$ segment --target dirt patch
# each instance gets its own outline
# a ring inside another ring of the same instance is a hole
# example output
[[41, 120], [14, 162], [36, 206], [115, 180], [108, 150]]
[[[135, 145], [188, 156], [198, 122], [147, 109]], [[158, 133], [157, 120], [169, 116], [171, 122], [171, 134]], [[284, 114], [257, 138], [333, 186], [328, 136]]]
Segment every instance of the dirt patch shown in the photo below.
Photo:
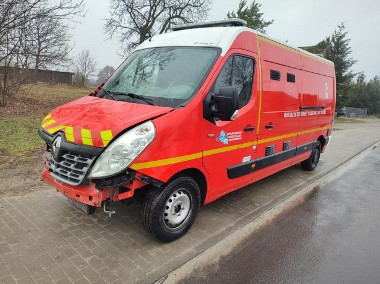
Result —
[[43, 116], [46, 111], [53, 106], [47, 102], [42, 102], [36, 99], [23, 97], [14, 96], [9, 98], [7, 102], [7, 106], [0, 112], [0, 117], [5, 117], [24, 116], [28, 116], [31, 114], [39, 115]]
[[31, 160], [27, 162], [20, 162], [16, 159], [13, 161], [7, 161], [6, 166], [3, 162], [0, 167], [0, 181], [1, 179], [0, 196], [2, 197], [6, 196], [6, 197], [19, 195], [23, 195], [29, 193], [33, 191], [41, 190], [45, 190], [49, 188], [42, 180], [41, 176], [43, 167], [43, 164], [41, 156], [42, 152], [38, 153], [32, 153], [33, 156]]

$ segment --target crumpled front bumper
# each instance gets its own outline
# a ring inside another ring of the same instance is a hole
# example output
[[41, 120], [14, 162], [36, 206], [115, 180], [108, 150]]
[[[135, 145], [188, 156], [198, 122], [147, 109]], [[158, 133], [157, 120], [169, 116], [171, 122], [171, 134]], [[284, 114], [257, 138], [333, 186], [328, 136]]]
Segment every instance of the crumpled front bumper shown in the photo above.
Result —
[[101, 207], [103, 201], [107, 200], [107, 192], [103, 192], [106, 190], [99, 190], [95, 188], [95, 184], [92, 183], [88, 186], [82, 185], [76, 186], [72, 186], [58, 181], [51, 176], [49, 171], [45, 165], [43, 172], [43, 177], [44, 181], [50, 185], [54, 186], [58, 191], [69, 198], [82, 202], [82, 203], [97, 207]]

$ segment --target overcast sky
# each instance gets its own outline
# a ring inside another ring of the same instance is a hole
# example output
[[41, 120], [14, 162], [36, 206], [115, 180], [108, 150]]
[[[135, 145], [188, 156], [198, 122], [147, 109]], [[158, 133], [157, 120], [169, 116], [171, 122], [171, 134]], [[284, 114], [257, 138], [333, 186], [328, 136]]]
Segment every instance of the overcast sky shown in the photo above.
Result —
[[[348, 37], [351, 38], [352, 57], [358, 61], [353, 67], [354, 72], [364, 71], [368, 79], [380, 74], [380, 54], [379, 50], [380, 44], [380, 2], [376, 0], [317, 0], [257, 0], [262, 4], [261, 9], [266, 20], [275, 20], [267, 29], [267, 34], [272, 37], [288, 43], [294, 46], [307, 46], [315, 44], [333, 33], [339, 23], [345, 22], [348, 32]], [[103, 28], [105, 20], [108, 16], [109, 0], [85, 0], [87, 12], [86, 18], [81, 19], [81, 23], [76, 25], [72, 32], [75, 45], [73, 52], [78, 53], [82, 50], [89, 49], [91, 53], [96, 59], [98, 70], [107, 65], [116, 67], [124, 60], [119, 56], [120, 50], [120, 45], [117, 40], [108, 40]], [[207, 20], [212, 21], [226, 18], [227, 11], [237, 10], [240, 0], [214, 0], [213, 5]]]

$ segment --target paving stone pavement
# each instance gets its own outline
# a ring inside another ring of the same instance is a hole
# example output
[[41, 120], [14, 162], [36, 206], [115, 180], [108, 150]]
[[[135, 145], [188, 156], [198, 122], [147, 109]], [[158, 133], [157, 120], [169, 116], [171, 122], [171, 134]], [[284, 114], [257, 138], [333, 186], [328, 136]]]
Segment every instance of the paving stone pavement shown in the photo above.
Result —
[[340, 131], [336, 131], [328, 152], [322, 156], [322, 162], [314, 172], [304, 172], [297, 166], [292, 167], [245, 188], [234, 192], [206, 206], [202, 207], [193, 226], [187, 234], [179, 240], [166, 244], [161, 243], [146, 233], [142, 225], [140, 213], [141, 206], [137, 203], [128, 207], [118, 204], [113, 206], [117, 213], [110, 218], [98, 209], [95, 214], [87, 216], [71, 201], [51, 188], [16, 197], [0, 198], [0, 283], [152, 283], [196, 256], [241, 226], [255, 219], [261, 213], [295, 192], [300, 186], [310, 183], [318, 177], [326, 173], [342, 162], [380, 139], [379, 123], [367, 123], [360, 126], [342, 126]]

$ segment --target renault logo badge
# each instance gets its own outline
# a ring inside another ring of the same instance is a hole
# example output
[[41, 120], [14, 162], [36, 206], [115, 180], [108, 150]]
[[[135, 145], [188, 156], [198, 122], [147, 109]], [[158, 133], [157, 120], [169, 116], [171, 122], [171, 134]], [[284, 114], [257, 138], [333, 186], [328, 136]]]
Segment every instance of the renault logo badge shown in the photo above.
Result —
[[53, 141], [52, 146], [52, 155], [55, 160], [58, 160], [60, 156], [61, 152], [61, 140], [62, 140], [61, 136], [59, 136]]

